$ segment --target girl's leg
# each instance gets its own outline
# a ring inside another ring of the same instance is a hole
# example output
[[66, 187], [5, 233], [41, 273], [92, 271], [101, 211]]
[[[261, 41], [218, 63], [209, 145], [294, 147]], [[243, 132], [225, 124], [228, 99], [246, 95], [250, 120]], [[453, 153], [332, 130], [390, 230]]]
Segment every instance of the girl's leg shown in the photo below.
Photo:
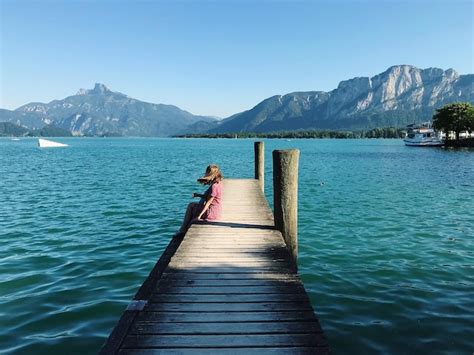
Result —
[[179, 231], [179, 233], [185, 233], [189, 227], [189, 225], [191, 221], [194, 217], [194, 212], [198, 205], [198, 203], [189, 203], [186, 211], [182, 225]]

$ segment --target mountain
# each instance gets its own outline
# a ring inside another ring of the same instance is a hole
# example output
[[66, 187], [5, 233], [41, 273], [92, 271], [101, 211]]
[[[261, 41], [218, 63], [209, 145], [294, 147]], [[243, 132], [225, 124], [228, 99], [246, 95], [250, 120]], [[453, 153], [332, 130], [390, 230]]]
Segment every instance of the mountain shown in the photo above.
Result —
[[340, 82], [337, 88], [329, 92], [320, 91], [298, 92], [270, 97], [249, 110], [231, 116], [220, 121], [213, 117], [194, 115], [175, 106], [143, 102], [110, 90], [104, 84], [96, 84], [92, 90], [81, 89], [75, 95], [48, 103], [30, 103], [12, 111], [0, 108], [0, 122], [10, 122], [21, 126], [29, 130], [37, 130], [49, 125], [71, 132], [76, 135], [151, 136], [168, 136], [186, 133], [263, 132], [303, 129], [352, 130], [394, 126], [403, 127], [410, 123], [430, 120], [435, 109], [447, 103], [459, 101], [474, 102], [474, 74], [460, 75], [453, 69], [444, 70], [437, 68], [420, 69], [409, 65], [397, 65], [389, 68], [384, 72], [372, 77], [359, 77]]
[[257, 132], [264, 132], [301, 129], [315, 129], [350, 130], [392, 126], [403, 127], [410, 123], [430, 120], [436, 108], [450, 102], [463, 101], [474, 103], [474, 74], [460, 75], [453, 69], [444, 70], [436, 68], [421, 69], [408, 65], [391, 66], [384, 72], [373, 77], [359, 77], [340, 82], [337, 88], [329, 92], [320, 91], [298, 92], [270, 97], [249, 110], [229, 117], [210, 129], [209, 133], [240, 132], [244, 131]]
[[186, 131], [188, 127], [202, 121], [202, 125], [207, 127], [206, 123], [211, 123], [216, 120], [210, 117], [194, 115], [175, 106], [169, 105], [148, 103], [131, 98], [121, 93], [109, 90], [105, 85], [97, 83], [92, 90], [80, 89], [76, 95], [70, 96], [62, 100], [55, 100], [49, 103], [29, 103], [13, 111], [0, 109], [0, 121], [11, 122], [29, 129], [39, 129], [46, 125], [52, 125], [69, 131], [76, 135], [109, 135], [132, 136], [169, 136]]

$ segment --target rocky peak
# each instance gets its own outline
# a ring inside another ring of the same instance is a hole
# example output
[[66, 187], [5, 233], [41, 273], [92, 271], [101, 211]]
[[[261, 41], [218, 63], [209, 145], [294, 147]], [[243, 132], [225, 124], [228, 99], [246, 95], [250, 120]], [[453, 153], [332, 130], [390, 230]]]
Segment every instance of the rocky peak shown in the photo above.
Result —
[[112, 92], [108, 87], [103, 84], [99, 83], [96, 83], [93, 89], [88, 90], [86, 89], [81, 88], [76, 94], [77, 95], [98, 95], [103, 94], [112, 93]]
[[454, 79], [454, 80], [459, 78], [459, 75], [454, 69], [450, 68], [444, 72], [444, 75], [449, 79]]
[[105, 85], [100, 83], [96, 83], [93, 90], [92, 91], [91, 89], [92, 93], [98, 94], [102, 94], [111, 92]]
[[88, 90], [81, 88], [81, 90], [80, 88], [76, 94], [77, 95], [87, 95], [88, 91]]
[[459, 78], [459, 75], [454, 69], [450, 68], [445, 71], [442, 70], [444, 69], [436, 68], [429, 68], [421, 70], [421, 75], [423, 79], [424, 82], [437, 81], [444, 79], [447, 79], [451, 81]]
[[[421, 72], [421, 70], [411, 65], [396, 65], [389, 68], [382, 73], [371, 78], [374, 90], [374, 100], [380, 102], [393, 101], [397, 97], [409, 91], [417, 88], [423, 86], [423, 82]], [[395, 104], [394, 102], [390, 102], [386, 108], [387, 109], [393, 109]]]

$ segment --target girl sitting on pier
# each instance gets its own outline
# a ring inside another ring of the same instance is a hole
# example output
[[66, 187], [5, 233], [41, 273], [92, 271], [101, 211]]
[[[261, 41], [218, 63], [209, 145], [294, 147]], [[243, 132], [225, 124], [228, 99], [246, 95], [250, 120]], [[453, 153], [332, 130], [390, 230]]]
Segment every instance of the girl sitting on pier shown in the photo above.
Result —
[[222, 173], [217, 165], [212, 164], [207, 167], [205, 175], [197, 180], [200, 183], [204, 185], [210, 185], [204, 194], [193, 193], [193, 198], [196, 197], [202, 198], [199, 203], [193, 202], [188, 204], [183, 223], [177, 234], [184, 234], [190, 226], [193, 221], [198, 220], [216, 220], [220, 218], [221, 212], [221, 199], [223, 187], [222, 181], [223, 177]]

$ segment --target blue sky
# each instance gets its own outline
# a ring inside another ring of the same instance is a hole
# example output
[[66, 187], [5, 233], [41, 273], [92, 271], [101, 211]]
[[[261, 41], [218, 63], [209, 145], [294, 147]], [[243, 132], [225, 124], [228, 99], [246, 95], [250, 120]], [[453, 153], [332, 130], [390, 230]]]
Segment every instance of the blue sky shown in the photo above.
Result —
[[214, 115], [223, 117], [248, 109], [269, 96], [297, 91], [334, 89], [340, 81], [357, 76], [373, 76], [396, 64], [410, 64], [423, 68], [430, 67], [453, 68], [462, 74], [473, 73], [473, 2], [452, 0], [386, 1], [382, 0], [324, 1], [155, 1], [1, 0], [1, 80], [0, 107], [11, 109], [32, 101], [47, 102], [74, 94], [80, 88], [92, 88], [95, 82], [102, 82], [112, 89], [144, 101], [172, 104], [196, 114]]

